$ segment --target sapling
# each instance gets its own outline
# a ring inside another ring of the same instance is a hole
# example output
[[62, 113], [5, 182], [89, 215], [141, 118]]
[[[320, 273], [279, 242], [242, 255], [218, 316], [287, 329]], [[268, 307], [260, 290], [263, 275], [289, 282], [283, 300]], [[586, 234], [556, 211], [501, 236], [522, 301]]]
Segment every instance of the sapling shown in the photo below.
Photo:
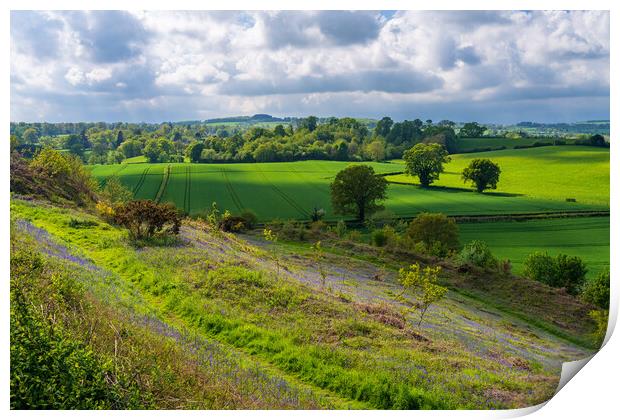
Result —
[[402, 268], [399, 271], [399, 283], [404, 287], [399, 296], [401, 296], [407, 291], [413, 293], [419, 302], [418, 306], [420, 310], [420, 318], [417, 326], [420, 326], [425, 314], [432, 304], [439, 301], [444, 298], [448, 290], [447, 288], [437, 284], [441, 267], [427, 267], [423, 269], [422, 269], [418, 263], [411, 265], [408, 269]]

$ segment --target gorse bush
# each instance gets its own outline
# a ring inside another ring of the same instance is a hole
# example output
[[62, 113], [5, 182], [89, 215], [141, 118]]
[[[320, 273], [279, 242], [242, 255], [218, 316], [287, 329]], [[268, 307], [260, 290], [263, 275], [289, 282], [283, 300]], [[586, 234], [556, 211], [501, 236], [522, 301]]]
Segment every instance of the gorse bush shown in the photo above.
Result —
[[256, 214], [251, 210], [247, 209], [242, 212], [241, 211], [240, 217], [244, 219], [245, 225], [247, 229], [253, 229], [256, 225], [258, 222], [258, 218]]
[[568, 293], [574, 295], [578, 294], [584, 282], [587, 271], [585, 264], [579, 257], [560, 254], [554, 258], [545, 253], [536, 252], [528, 256], [524, 262], [524, 274], [530, 278], [556, 288], [565, 288]]
[[138, 240], [151, 238], [157, 235], [161, 235], [178, 234], [181, 224], [181, 218], [178, 211], [174, 205], [169, 203], [165, 204], [158, 204], [150, 200], [139, 200], [128, 202], [117, 206], [114, 210], [114, 219], [115, 223], [128, 229], [131, 239]]

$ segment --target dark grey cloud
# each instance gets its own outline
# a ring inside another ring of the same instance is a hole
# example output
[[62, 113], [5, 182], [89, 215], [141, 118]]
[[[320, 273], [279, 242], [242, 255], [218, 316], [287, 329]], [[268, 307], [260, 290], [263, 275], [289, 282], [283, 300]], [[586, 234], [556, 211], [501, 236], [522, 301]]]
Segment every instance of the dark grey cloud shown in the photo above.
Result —
[[481, 57], [477, 53], [474, 47], [469, 46], [458, 49], [455, 54], [455, 59], [462, 61], [467, 64], [472, 65], [476, 65], [481, 63]]
[[325, 11], [319, 13], [318, 21], [321, 32], [336, 44], [341, 45], [348, 45], [361, 43], [365, 43], [376, 38], [378, 35], [380, 27], [378, 18], [374, 13], [370, 13], [349, 11]]
[[270, 80], [245, 80], [233, 79], [219, 85], [219, 93], [229, 95], [252, 96], [307, 93], [344, 92], [376, 92], [399, 93], [412, 93], [427, 92], [439, 88], [443, 85], [443, 80], [436, 76], [408, 70], [391, 70], [368, 70], [342, 74], [321, 76], [309, 76], [297, 78]]
[[139, 55], [144, 44], [149, 37], [149, 33], [145, 30], [140, 21], [130, 14], [124, 11], [110, 11], [87, 12], [76, 12], [68, 14], [72, 29], [78, 32], [80, 42], [87, 50], [95, 62], [106, 63], [117, 62], [133, 58], [134, 56]]
[[281, 48], [287, 46], [306, 47], [310, 46], [319, 47], [318, 40], [312, 29], [318, 30], [331, 43], [335, 45], [344, 45], [363, 44], [377, 38], [381, 25], [378, 13], [362, 11], [324, 11], [312, 13], [305, 13], [286, 11], [271, 15], [266, 15], [264, 19], [267, 33], [268, 44], [273, 48]]
[[33, 55], [40, 59], [54, 58], [58, 55], [59, 43], [59, 32], [63, 29], [64, 25], [62, 21], [49, 16], [43, 12], [25, 11], [11, 11], [11, 37], [18, 49], [26, 54]]

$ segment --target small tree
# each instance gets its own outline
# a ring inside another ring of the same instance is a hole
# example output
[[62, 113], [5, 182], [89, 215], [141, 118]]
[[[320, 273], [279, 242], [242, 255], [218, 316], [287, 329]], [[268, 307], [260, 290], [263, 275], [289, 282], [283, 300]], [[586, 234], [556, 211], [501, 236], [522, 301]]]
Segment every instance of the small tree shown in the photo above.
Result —
[[445, 297], [448, 289], [442, 286], [438, 285], [438, 276], [442, 267], [427, 267], [423, 269], [417, 263], [410, 266], [409, 269], [401, 268], [399, 271], [399, 283], [403, 286], [403, 290], [400, 295], [408, 291], [415, 295], [419, 302], [418, 306], [420, 310], [420, 318], [418, 323], [418, 327], [420, 326], [424, 316], [432, 304], [439, 301]]
[[410, 223], [407, 229], [407, 235], [412, 239], [414, 243], [423, 243], [427, 251], [435, 249], [439, 251], [439, 256], [443, 256], [452, 250], [457, 249], [459, 245], [458, 232], [458, 226], [454, 220], [441, 213], [421, 213]]
[[470, 163], [463, 171], [462, 176], [463, 182], [471, 181], [476, 188], [477, 192], [481, 193], [486, 189], [496, 189], [501, 171], [499, 166], [488, 159], [473, 159]]
[[581, 293], [583, 300], [604, 309], [609, 309], [610, 303], [610, 275], [609, 268], [595, 278], [589, 279], [585, 282]]
[[353, 165], [339, 172], [330, 186], [332, 204], [336, 213], [341, 214], [345, 214], [356, 213], [359, 221], [364, 221], [368, 213], [373, 212], [381, 208], [377, 203], [378, 200], [382, 200], [386, 198], [387, 181], [382, 177], [376, 176], [373, 168], [367, 165]]
[[442, 145], [435, 143], [424, 144], [420, 143], [414, 146], [403, 154], [406, 166], [405, 172], [410, 175], [414, 176], [418, 176], [420, 183], [423, 187], [427, 187], [435, 180], [439, 178], [439, 174], [443, 171], [443, 164], [449, 162], [450, 158], [447, 151]]
[[181, 218], [178, 211], [172, 203], [158, 204], [150, 200], [137, 200], [118, 205], [114, 210], [114, 219], [115, 223], [127, 228], [132, 239], [138, 240], [151, 238], [157, 234], [178, 234], [180, 229], [181, 222]]

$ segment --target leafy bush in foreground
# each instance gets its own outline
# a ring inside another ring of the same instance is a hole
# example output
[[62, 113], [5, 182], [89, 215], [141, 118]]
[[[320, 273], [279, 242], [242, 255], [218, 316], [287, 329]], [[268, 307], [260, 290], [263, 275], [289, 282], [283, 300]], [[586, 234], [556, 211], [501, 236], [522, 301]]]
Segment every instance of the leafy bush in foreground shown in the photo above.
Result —
[[88, 348], [64, 330], [60, 314], [80, 304], [83, 291], [72, 277], [61, 272], [51, 273], [45, 269], [44, 260], [38, 252], [27, 248], [11, 251], [11, 290], [10, 345], [11, 369], [10, 381], [11, 393], [11, 409], [109, 409], [140, 408], [141, 404], [124, 397], [133, 393], [133, 387], [126, 395], [108, 364], [101, 360]]
[[126, 227], [129, 231], [131, 238], [135, 240], [146, 239], [151, 238], [157, 234], [167, 235], [168, 234], [178, 234], [181, 223], [181, 218], [178, 211], [174, 205], [169, 203], [165, 204], [158, 204], [150, 200], [138, 200], [128, 202], [117, 206], [114, 211], [114, 221], [121, 226]]
[[559, 288], [564, 287], [569, 294], [576, 295], [585, 281], [585, 277], [587, 270], [585, 265], [581, 258], [574, 256], [568, 256], [564, 254], [559, 254], [555, 259], [546, 253], [537, 252], [528, 256], [524, 262], [525, 269], [524, 274], [528, 277], [534, 280], [539, 281], [553, 287]]

